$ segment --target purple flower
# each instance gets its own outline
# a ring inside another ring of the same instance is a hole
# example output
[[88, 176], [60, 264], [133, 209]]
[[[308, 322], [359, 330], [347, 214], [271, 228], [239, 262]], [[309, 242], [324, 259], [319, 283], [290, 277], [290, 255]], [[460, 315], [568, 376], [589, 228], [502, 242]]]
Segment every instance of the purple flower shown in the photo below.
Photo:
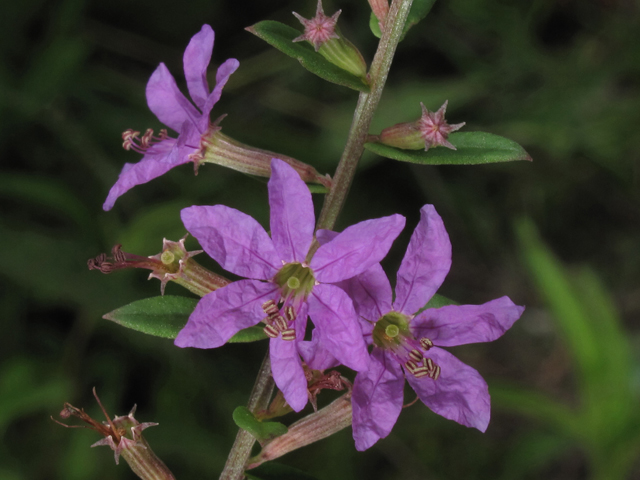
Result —
[[128, 129], [123, 135], [123, 147], [145, 154], [137, 164], [126, 163], [110, 192], [102, 208], [107, 211], [112, 208], [117, 198], [136, 185], [142, 184], [162, 175], [174, 167], [193, 161], [197, 165], [202, 156], [201, 138], [211, 130], [220, 128], [210, 124], [210, 112], [221, 96], [221, 91], [231, 75], [239, 66], [237, 59], [229, 59], [222, 64], [216, 73], [216, 84], [213, 91], [209, 90], [206, 73], [211, 58], [214, 41], [214, 33], [211, 27], [205, 24], [199, 33], [193, 36], [184, 53], [183, 61], [188, 90], [195, 106], [180, 92], [174, 78], [162, 62], [150, 77], [146, 90], [147, 101], [150, 109], [162, 123], [179, 134], [177, 139], [169, 137], [166, 129], [161, 130], [159, 135], [155, 136], [150, 128], [141, 138], [139, 133]]
[[181, 214], [185, 227], [200, 243], [203, 249], [225, 269], [248, 279], [235, 282], [206, 295], [201, 299], [185, 327], [176, 338], [175, 344], [181, 347], [214, 348], [223, 345], [239, 330], [264, 322], [266, 332], [270, 337], [270, 355], [274, 380], [293, 409], [299, 411], [305, 406], [308, 398], [306, 381], [297, 349], [304, 337], [308, 313], [324, 340], [323, 346], [341, 363], [357, 371], [368, 369], [369, 355], [352, 302], [343, 290], [332, 284], [358, 275], [379, 262], [387, 253], [392, 243], [404, 226], [405, 218], [397, 215], [362, 222], [350, 227], [319, 248], [310, 260], [306, 258], [313, 239], [315, 220], [312, 198], [308, 188], [294, 169], [281, 160], [272, 159], [272, 176], [268, 185], [271, 214], [270, 224], [271, 236], [251, 217], [227, 206], [195, 206], [184, 209]]
[[[413, 234], [398, 273], [394, 302], [390, 283], [379, 264], [341, 285], [352, 298], [366, 338], [373, 346], [368, 370], [359, 372], [355, 380], [352, 399], [353, 413], [353, 434], [357, 449], [363, 451], [389, 434], [402, 409], [405, 377], [423, 402], [436, 413], [464, 425], [486, 431], [490, 415], [490, 400], [487, 385], [478, 372], [441, 348], [471, 343], [492, 341], [501, 336], [522, 314], [524, 307], [517, 306], [506, 296], [481, 305], [446, 306], [438, 309], [428, 309], [416, 314], [432, 297], [445, 279], [451, 264], [451, 245], [442, 221], [432, 205], [426, 205], [421, 210], [421, 219]], [[331, 364], [332, 360], [321, 342], [316, 341], [309, 363], [312, 368]], [[327, 233], [319, 231], [318, 236], [327, 238]]]

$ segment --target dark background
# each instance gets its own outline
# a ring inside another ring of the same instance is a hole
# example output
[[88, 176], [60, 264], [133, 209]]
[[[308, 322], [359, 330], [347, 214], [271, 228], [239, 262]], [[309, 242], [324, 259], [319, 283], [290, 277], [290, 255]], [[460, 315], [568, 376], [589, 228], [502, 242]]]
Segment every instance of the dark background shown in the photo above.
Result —
[[[640, 478], [638, 400], [640, 381], [640, 197], [639, 193], [640, 57], [639, 4], [631, 0], [570, 1], [444, 0], [401, 43], [371, 132], [419, 117], [419, 101], [435, 110], [448, 98], [450, 123], [467, 122], [465, 131], [489, 131], [522, 143], [535, 161], [478, 166], [414, 166], [365, 154], [338, 227], [397, 212], [406, 216], [409, 224], [383, 265], [394, 274], [423, 204], [432, 203], [443, 217], [453, 243], [453, 268], [440, 292], [462, 303], [481, 303], [506, 294], [528, 309], [511, 331], [495, 343], [459, 347], [452, 351], [487, 377], [493, 398], [493, 418], [486, 435], [442, 419], [419, 403], [405, 410], [392, 434], [365, 453], [356, 453], [349, 430], [281, 459], [323, 479], [430, 479], [459, 478], [524, 479]], [[163, 236], [176, 241], [185, 234], [178, 211], [193, 204], [227, 204], [268, 223], [266, 184], [217, 166], [205, 165], [196, 178], [188, 164], [124, 195], [110, 213], [100, 207], [124, 163], [138, 161], [138, 154], [121, 150], [121, 131], [162, 127], [145, 105], [144, 86], [158, 62], [165, 62], [183, 88], [182, 51], [204, 22], [215, 29], [214, 66], [233, 56], [241, 61], [212, 116], [228, 113], [222, 131], [240, 141], [293, 156], [332, 175], [344, 144], [357, 95], [349, 89], [326, 83], [242, 29], [265, 18], [298, 27], [292, 9], [308, 18], [316, 10], [312, 2], [156, 1], [25, 0], [0, 6], [0, 307], [3, 330], [0, 339], [0, 478], [9, 480], [134, 478], [125, 465], [115, 466], [110, 450], [88, 447], [100, 437], [92, 431], [63, 429], [51, 421], [66, 400], [99, 418], [90, 390], [94, 385], [110, 413], [123, 415], [137, 402], [139, 420], [161, 423], [144, 435], [178, 478], [217, 478], [236, 432], [230, 413], [246, 401], [267, 344], [233, 345], [206, 351], [176, 349], [170, 341], [132, 332], [100, 318], [104, 314], [133, 300], [159, 295], [159, 283], [137, 270], [104, 275], [86, 268], [86, 260], [120, 242], [125, 251], [148, 256], [160, 252]], [[370, 62], [377, 44], [368, 27], [369, 7], [364, 0], [326, 1], [328, 15], [341, 7], [340, 27]], [[191, 295], [177, 285], [169, 284], [168, 294]], [[198, 260], [215, 270], [215, 263], [202, 255]]]

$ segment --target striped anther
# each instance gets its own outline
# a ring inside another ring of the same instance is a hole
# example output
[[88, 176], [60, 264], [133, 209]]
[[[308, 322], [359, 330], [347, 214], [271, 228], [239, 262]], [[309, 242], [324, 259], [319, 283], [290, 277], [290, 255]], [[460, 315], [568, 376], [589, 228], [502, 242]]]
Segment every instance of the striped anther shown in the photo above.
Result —
[[405, 364], [406, 369], [412, 374], [419, 368], [415, 363], [411, 361], [407, 361]]
[[273, 320], [273, 326], [277, 328], [280, 332], [283, 332], [287, 330], [288, 326], [288, 324], [284, 317], [283, 317], [279, 315]]
[[276, 304], [273, 300], [269, 300], [262, 304], [262, 308], [265, 313], [270, 316], [272, 316], [279, 313], [279, 310]]
[[296, 318], [295, 312], [293, 307], [292, 306], [289, 306], [285, 307], [285, 316], [287, 321], [289, 322], [293, 322]]
[[279, 334], [279, 332], [274, 326], [270, 325], [266, 325], [263, 330], [268, 337], [273, 338], [277, 338]]
[[295, 340], [296, 336], [295, 331], [294, 329], [289, 329], [282, 332], [282, 339], [287, 341], [291, 341]]
[[409, 358], [414, 362], [417, 364], [421, 363], [423, 359], [423, 355], [422, 354], [419, 350], [415, 349], [409, 353]]
[[428, 338], [424, 337], [420, 339], [420, 344], [425, 351], [427, 351], [434, 346], [433, 342]]

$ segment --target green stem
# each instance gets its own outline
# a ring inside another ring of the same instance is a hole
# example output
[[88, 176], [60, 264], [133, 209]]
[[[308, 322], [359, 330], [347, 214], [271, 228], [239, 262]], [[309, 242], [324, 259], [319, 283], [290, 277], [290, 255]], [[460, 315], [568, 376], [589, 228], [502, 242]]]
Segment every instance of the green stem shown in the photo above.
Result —
[[[371, 87], [370, 93], [361, 93], [355, 111], [346, 146], [335, 174], [332, 187], [326, 198], [316, 228], [332, 229], [343, 206], [355, 173], [357, 164], [362, 154], [372, 118], [381, 97], [391, 64], [405, 24], [413, 0], [393, 0], [385, 21], [384, 30], [369, 72]], [[248, 432], [240, 429], [219, 480], [243, 480], [245, 467], [255, 440]], [[250, 396], [248, 407], [253, 413], [259, 409], [266, 409], [273, 387], [268, 352]], [[318, 246], [315, 241], [308, 255], [312, 256]]]
[[[252, 435], [240, 428], [228, 457], [224, 468], [220, 476], [220, 480], [241, 480], [244, 476], [245, 466], [250, 456], [255, 439]], [[252, 391], [247, 406], [250, 411], [254, 413], [267, 408], [274, 387], [274, 383], [271, 374], [269, 352], [267, 352], [262, 364]]]
[[[346, 145], [333, 179], [333, 186], [327, 195], [318, 221], [317, 228], [332, 229], [343, 206], [352, 182], [358, 162], [362, 154], [372, 119], [379, 102], [397, 46], [400, 40], [409, 11], [413, 0], [394, 0], [386, 17], [384, 30], [369, 72], [371, 87], [370, 93], [360, 93]], [[312, 254], [318, 248], [315, 243]]]

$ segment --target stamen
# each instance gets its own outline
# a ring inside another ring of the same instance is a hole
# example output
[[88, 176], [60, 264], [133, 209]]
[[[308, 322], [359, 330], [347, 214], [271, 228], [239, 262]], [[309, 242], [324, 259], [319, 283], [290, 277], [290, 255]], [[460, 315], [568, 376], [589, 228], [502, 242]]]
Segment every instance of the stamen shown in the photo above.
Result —
[[269, 300], [262, 304], [262, 308], [265, 313], [271, 317], [272, 316], [276, 314], [279, 314], [279, 310], [274, 300]]
[[405, 364], [405, 366], [410, 373], [413, 374], [414, 374], [417, 369], [419, 368], [415, 363], [411, 361], [407, 361]]
[[441, 371], [441, 368], [437, 365], [436, 364], [434, 371], [432, 371], [430, 375], [431, 377], [434, 381], [438, 379], [440, 375]]
[[132, 150], [144, 154], [148, 148], [157, 143], [161, 142], [167, 138], [168, 138], [168, 133], [166, 129], [161, 129], [158, 136], [153, 136], [153, 129], [147, 129], [142, 137], [137, 142], [136, 140], [140, 136], [140, 132], [132, 129], [128, 129], [122, 134], [123, 142], [123, 148], [126, 150]]
[[287, 321], [292, 322], [296, 319], [296, 316], [294, 308], [292, 306], [289, 306], [285, 307], [285, 316], [287, 320]]
[[279, 334], [279, 332], [274, 326], [270, 325], [266, 325], [263, 330], [268, 337], [273, 338], [277, 338]]
[[295, 331], [294, 329], [289, 329], [282, 332], [282, 339], [287, 341], [291, 341], [295, 340], [296, 336]]
[[433, 342], [428, 338], [426, 337], [424, 337], [420, 339], [420, 344], [422, 348], [426, 351], [427, 351], [434, 346]]
[[423, 356], [421, 352], [419, 350], [415, 349], [409, 353], [409, 358], [415, 362], [415, 363], [419, 363], [423, 361]]
[[280, 315], [279, 315], [275, 318], [274, 323], [274, 325], [279, 331], [284, 332], [288, 329], [288, 324], [284, 317]]

